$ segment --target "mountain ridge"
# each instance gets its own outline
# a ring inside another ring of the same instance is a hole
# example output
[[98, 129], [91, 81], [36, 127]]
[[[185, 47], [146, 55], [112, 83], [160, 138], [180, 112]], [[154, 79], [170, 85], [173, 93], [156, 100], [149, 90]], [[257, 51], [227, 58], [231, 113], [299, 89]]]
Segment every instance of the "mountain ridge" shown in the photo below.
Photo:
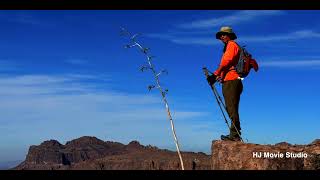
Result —
[[[13, 169], [19, 170], [38, 169], [66, 170], [65, 169], [116, 169], [148, 169], [153, 170], [157, 169], [172, 170], [179, 170], [181, 168], [178, 156], [176, 152], [165, 149], [160, 149], [157, 147], [150, 145], [145, 146], [134, 140], [126, 145], [118, 142], [108, 141], [104, 141], [92, 136], [85, 136], [69, 141], [64, 145], [56, 140], [50, 140], [42, 142], [39, 146], [31, 145], [26, 158], [26, 160]], [[200, 152], [196, 153], [192, 152], [182, 152], [184, 163], [186, 169], [210, 169], [210, 156]]]

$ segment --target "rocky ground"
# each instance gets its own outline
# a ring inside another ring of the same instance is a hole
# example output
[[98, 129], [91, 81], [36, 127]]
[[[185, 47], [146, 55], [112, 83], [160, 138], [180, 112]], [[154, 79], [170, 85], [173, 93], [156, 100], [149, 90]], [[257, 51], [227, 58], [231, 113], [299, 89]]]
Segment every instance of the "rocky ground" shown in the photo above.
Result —
[[211, 159], [212, 163], [212, 168], [218, 170], [287, 170], [320, 170], [320, 140], [316, 140], [310, 144], [306, 145], [292, 145], [284, 142], [273, 145], [264, 145], [227, 141], [212, 141], [212, 155]]

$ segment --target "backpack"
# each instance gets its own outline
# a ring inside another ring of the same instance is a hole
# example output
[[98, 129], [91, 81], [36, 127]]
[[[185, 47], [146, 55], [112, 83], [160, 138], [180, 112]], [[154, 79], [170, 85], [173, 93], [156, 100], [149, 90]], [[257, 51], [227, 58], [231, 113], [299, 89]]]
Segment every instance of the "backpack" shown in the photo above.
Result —
[[252, 59], [252, 55], [246, 50], [245, 46], [242, 46], [242, 47], [238, 45], [238, 46], [240, 50], [240, 56], [237, 64], [235, 68], [237, 73], [238, 73], [241, 79], [247, 77], [252, 67], [257, 72], [259, 68], [258, 65], [258, 64], [255, 59]]

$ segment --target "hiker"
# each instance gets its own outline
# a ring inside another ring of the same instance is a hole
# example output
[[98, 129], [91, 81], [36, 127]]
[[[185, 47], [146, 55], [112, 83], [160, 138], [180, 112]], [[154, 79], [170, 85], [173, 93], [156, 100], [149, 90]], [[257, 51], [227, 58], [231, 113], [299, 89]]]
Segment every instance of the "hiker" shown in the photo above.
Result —
[[243, 89], [243, 85], [239, 75], [236, 70], [235, 67], [237, 64], [240, 54], [240, 49], [234, 40], [238, 38], [233, 31], [231, 27], [221, 27], [220, 31], [216, 33], [216, 39], [221, 40], [224, 44], [223, 53], [219, 67], [214, 71], [213, 76], [214, 80], [222, 83], [222, 90], [225, 101], [226, 109], [232, 122], [230, 127], [230, 131], [229, 135], [221, 135], [221, 139], [224, 140], [240, 141], [241, 139], [239, 112], [239, 108], [240, 96]]

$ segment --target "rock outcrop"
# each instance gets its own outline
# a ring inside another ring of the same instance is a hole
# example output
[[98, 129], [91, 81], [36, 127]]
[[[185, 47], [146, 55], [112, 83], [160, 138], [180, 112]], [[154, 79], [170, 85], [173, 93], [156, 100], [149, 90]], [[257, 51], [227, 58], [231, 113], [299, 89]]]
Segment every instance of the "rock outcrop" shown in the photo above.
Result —
[[212, 142], [212, 154], [211, 158], [212, 164], [212, 169], [217, 170], [311, 170], [320, 169], [320, 140], [316, 140], [312, 143], [307, 145], [292, 145], [284, 142], [273, 145], [262, 145], [238, 142], [228, 141], [222, 141], [218, 140]]
[[[141, 145], [138, 141], [133, 141], [126, 145], [117, 142], [103, 141], [94, 137], [85, 136], [68, 142], [64, 146], [55, 140], [46, 141], [37, 146], [31, 146], [27, 155], [26, 160], [16, 167], [17, 170], [21, 169], [48, 170], [82, 169], [91, 170], [109, 170], [113, 169], [118, 170], [154, 170], [158, 169], [169, 170], [177, 170], [181, 169], [179, 158], [176, 152], [160, 149], [151, 145], [145, 146]], [[182, 153], [185, 169], [192, 169], [196, 170], [203, 169], [210, 169], [210, 156], [203, 153], [183, 152]]]

